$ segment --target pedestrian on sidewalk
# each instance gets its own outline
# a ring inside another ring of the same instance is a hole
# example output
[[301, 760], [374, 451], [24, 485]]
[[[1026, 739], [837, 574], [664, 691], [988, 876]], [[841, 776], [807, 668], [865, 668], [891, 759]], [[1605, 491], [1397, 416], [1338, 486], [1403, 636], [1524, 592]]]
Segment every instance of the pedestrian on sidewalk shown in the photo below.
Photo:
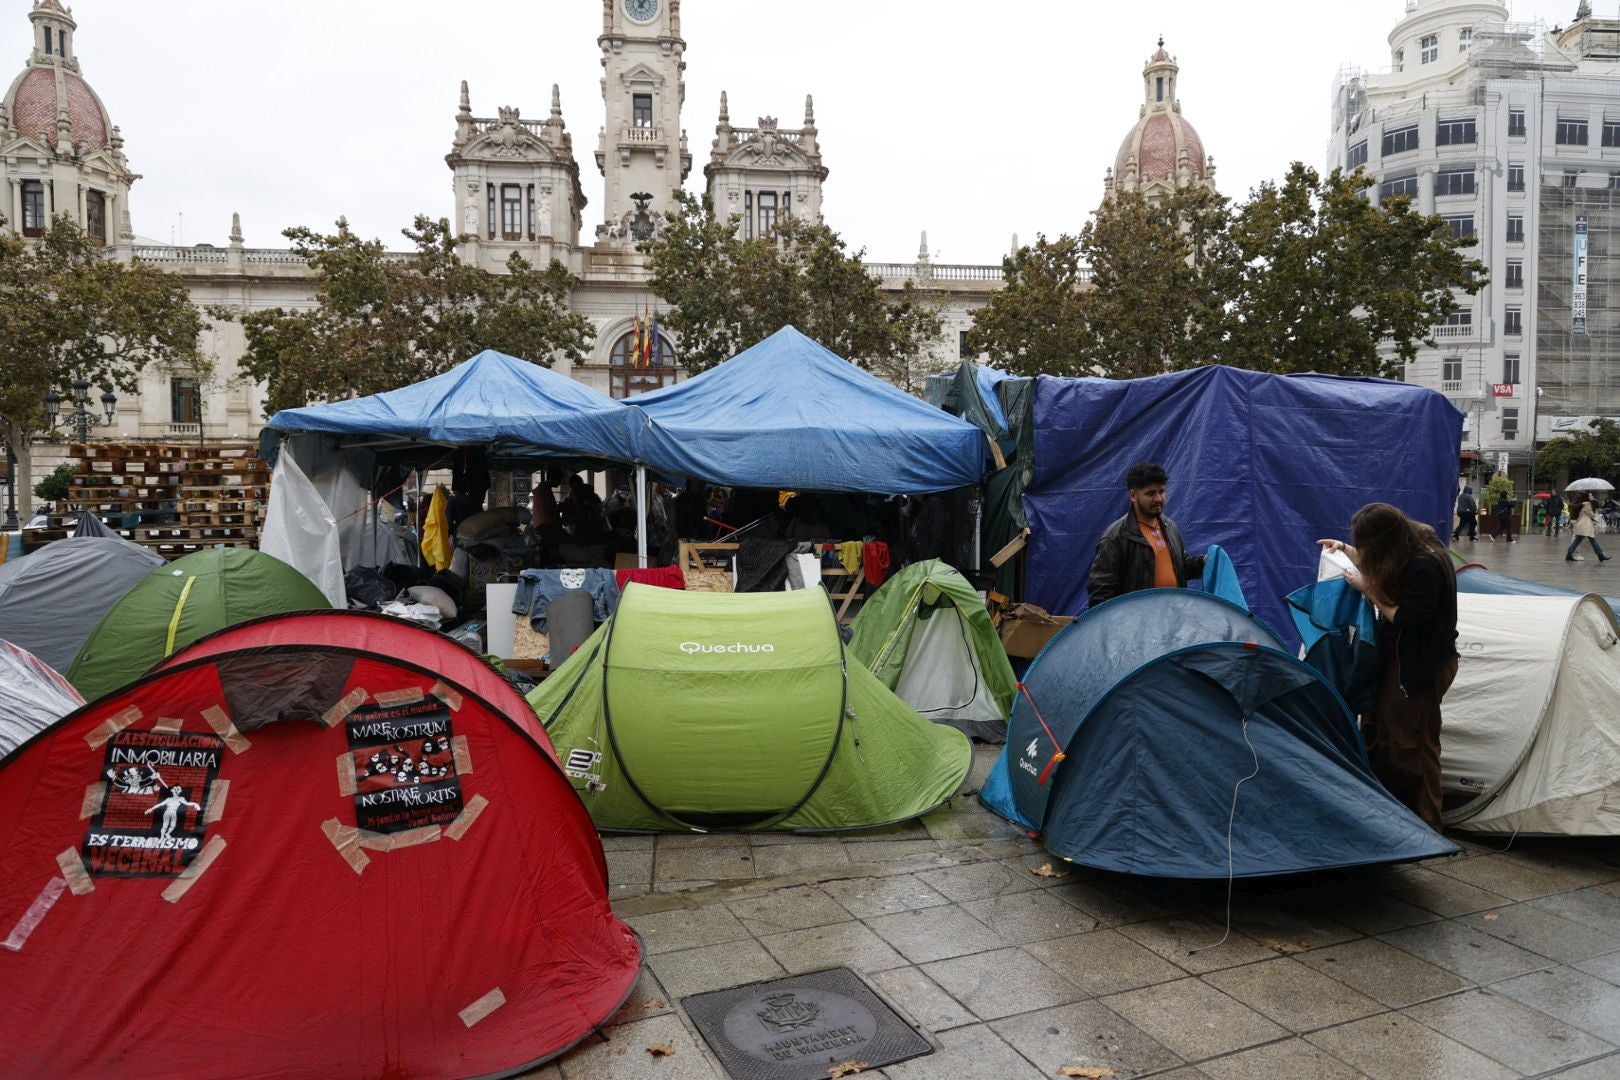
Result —
[[1584, 557], [1575, 553], [1583, 539], [1588, 541], [1601, 563], [1609, 560], [1596, 540], [1596, 528], [1595, 497], [1582, 497], [1579, 501], [1572, 529], [1574, 538], [1566, 553], [1566, 561], [1584, 561]]
[[1456, 503], [1458, 523], [1453, 540], [1459, 539], [1466, 533], [1470, 542], [1477, 542], [1477, 529], [1478, 507], [1471, 485], [1465, 485]]
[[1558, 535], [1562, 527], [1562, 518], [1564, 511], [1564, 501], [1559, 494], [1553, 493], [1547, 501], [1546, 535], [1553, 536]]
[[1500, 533], [1505, 542], [1514, 542], [1512, 531], [1513, 503], [1506, 493], [1502, 493], [1494, 505], [1493, 510], [1498, 522]]

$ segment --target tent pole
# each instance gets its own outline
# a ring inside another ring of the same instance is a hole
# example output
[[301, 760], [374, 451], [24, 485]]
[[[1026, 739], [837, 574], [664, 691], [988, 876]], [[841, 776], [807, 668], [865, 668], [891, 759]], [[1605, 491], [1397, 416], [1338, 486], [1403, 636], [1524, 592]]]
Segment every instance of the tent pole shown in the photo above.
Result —
[[416, 470], [416, 506], [413, 533], [416, 539], [415, 547], [416, 567], [420, 570], [423, 561], [422, 542], [425, 531], [425, 526], [422, 511], [423, 483], [423, 471], [419, 466]]
[[635, 496], [637, 512], [637, 551], [639, 567], [645, 569], [648, 565], [647, 525], [648, 517], [646, 471], [644, 465], [637, 463], [635, 473]]

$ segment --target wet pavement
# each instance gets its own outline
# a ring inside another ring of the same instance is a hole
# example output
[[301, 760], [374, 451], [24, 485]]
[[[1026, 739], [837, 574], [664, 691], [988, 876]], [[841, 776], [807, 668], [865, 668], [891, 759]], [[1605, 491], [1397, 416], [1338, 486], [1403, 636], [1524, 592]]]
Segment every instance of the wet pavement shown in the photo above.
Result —
[[[1053, 1078], [1065, 1066], [1088, 1067], [1083, 1076], [1191, 1078], [1482, 1078], [1555, 1075], [1574, 1080], [1620, 1077], [1620, 841], [1457, 839], [1464, 853], [1419, 864], [1236, 885], [1228, 929], [1226, 883], [1167, 882], [1091, 871], [1052, 859], [1029, 837], [983, 809], [973, 796], [998, 751], [982, 746], [959, 797], [919, 822], [840, 837], [714, 834], [603, 838], [616, 909], [643, 937], [649, 959], [638, 989], [603, 1033], [534, 1075], [549, 1078], [704, 1078], [725, 1076], [678, 1006], [685, 995], [793, 973], [847, 965], [936, 1046], [933, 1054], [860, 1075], [902, 1078]], [[1462, 541], [1464, 553], [1496, 570], [1553, 584], [1620, 594], [1620, 563], [1563, 562], [1568, 536], [1530, 536], [1515, 544]]]

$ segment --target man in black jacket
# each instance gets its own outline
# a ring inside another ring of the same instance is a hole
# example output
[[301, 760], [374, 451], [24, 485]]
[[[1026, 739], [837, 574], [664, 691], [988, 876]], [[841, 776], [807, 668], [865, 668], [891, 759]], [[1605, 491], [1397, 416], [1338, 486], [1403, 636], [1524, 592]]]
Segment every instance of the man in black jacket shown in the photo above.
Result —
[[1093, 607], [1124, 593], [1158, 587], [1185, 587], [1189, 579], [1203, 577], [1205, 555], [1188, 555], [1179, 528], [1163, 513], [1168, 476], [1162, 466], [1149, 462], [1134, 464], [1125, 475], [1131, 509], [1101, 535], [1088, 580], [1089, 603]]

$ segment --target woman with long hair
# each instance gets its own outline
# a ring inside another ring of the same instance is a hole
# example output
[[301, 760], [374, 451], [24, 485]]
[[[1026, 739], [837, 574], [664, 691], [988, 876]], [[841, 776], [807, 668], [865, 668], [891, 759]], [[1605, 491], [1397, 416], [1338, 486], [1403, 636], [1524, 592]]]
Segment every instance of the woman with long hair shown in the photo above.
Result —
[[1391, 504], [1371, 503], [1358, 510], [1351, 520], [1352, 545], [1336, 540], [1319, 540], [1321, 546], [1344, 552], [1355, 564], [1356, 572], [1346, 574], [1347, 584], [1361, 592], [1378, 610], [1382, 668], [1377, 701], [1372, 712], [1361, 718], [1372, 769], [1390, 791], [1436, 830], [1441, 830], [1440, 702], [1457, 674], [1457, 589], [1452, 560], [1429, 527], [1410, 519]]

